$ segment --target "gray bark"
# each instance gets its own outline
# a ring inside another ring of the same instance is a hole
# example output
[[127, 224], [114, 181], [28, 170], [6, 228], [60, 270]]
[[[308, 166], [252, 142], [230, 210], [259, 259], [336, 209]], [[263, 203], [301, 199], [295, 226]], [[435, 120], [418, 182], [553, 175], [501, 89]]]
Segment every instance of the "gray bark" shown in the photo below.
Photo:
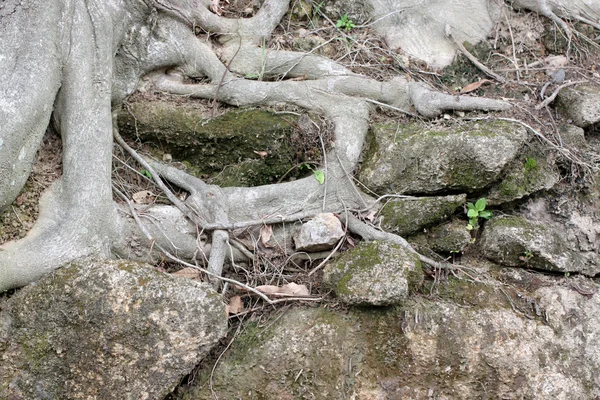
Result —
[[[62, 136], [64, 150], [63, 175], [43, 197], [39, 220], [26, 238], [0, 247], [0, 291], [24, 285], [69, 261], [83, 257], [111, 258], [117, 248], [121, 254], [131, 225], [124, 223], [112, 199], [110, 174], [112, 143], [111, 110], [138, 88], [160, 90], [201, 98], [213, 98], [236, 106], [255, 105], [291, 104], [322, 114], [334, 123], [335, 145], [327, 156], [324, 186], [310, 178], [282, 184], [250, 188], [214, 188], [165, 167], [156, 166], [160, 174], [192, 193], [181, 211], [207, 230], [218, 231], [220, 252], [210, 266], [217, 271], [223, 259], [225, 231], [269, 216], [274, 221], [290, 220], [324, 211], [342, 211], [347, 208], [362, 207], [372, 200], [356, 191], [349, 175], [357, 164], [368, 127], [370, 100], [406, 110], [412, 107], [425, 117], [434, 117], [445, 110], [460, 109], [502, 110], [510, 106], [502, 101], [451, 96], [432, 91], [420, 83], [408, 82], [402, 77], [383, 83], [355, 74], [335, 62], [315, 55], [273, 51], [264, 60], [264, 70], [283, 80], [272, 82], [243, 80], [239, 75], [256, 72], [258, 47], [271, 33], [288, 9], [287, 0], [267, 0], [254, 18], [240, 20], [222, 18], [210, 12], [208, 1], [176, 0], [103, 1], [53, 0], [46, 2], [26, 0], [4, 2], [0, 12], [0, 127], [0, 209], [15, 199], [28, 177], [35, 152], [50, 121]], [[217, 52], [209, 41], [194, 35], [195, 26], [220, 35], [223, 47]], [[207, 84], [187, 84], [187, 77], [206, 77]], [[301, 82], [284, 79], [306, 74], [309, 80]], [[210, 201], [216, 192], [220, 201]], [[224, 65], [231, 62], [231, 71]]]

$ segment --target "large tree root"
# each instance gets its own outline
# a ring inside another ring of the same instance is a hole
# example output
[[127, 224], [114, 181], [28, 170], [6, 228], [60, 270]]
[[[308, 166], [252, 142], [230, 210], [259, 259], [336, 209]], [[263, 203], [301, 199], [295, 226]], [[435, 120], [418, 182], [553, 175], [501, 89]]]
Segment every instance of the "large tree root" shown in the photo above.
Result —
[[[198, 98], [213, 99], [237, 106], [290, 104], [323, 115], [333, 123], [335, 142], [327, 156], [328, 162], [324, 169], [325, 181], [322, 185], [311, 177], [292, 182], [249, 188], [221, 188], [209, 185], [178, 170], [157, 164], [150, 165], [157, 179], [161, 176], [191, 193], [185, 203], [173, 198], [173, 203], [202, 230], [213, 233], [208, 268], [212, 275], [220, 275], [230, 248], [227, 244], [230, 230], [247, 226], [300, 220], [324, 211], [339, 212], [371, 206], [375, 201], [354, 188], [350, 174], [357, 165], [368, 128], [371, 103], [386, 104], [405, 111], [413, 108], [424, 117], [433, 117], [447, 110], [502, 110], [510, 106], [505, 102], [465, 96], [457, 97], [434, 92], [422, 84], [399, 78], [383, 83], [353, 73], [342, 66], [319, 56], [290, 52], [271, 51], [257, 63], [256, 54], [263, 39], [269, 36], [287, 10], [288, 0], [267, 0], [255, 17], [244, 20], [225, 19], [210, 13], [208, 0], [198, 8], [179, 0], [153, 2], [156, 11], [145, 2], [122, 9], [112, 9], [101, 2], [90, 0], [90, 4], [77, 2], [69, 15], [56, 18], [71, 29], [69, 33], [48, 31], [48, 48], [74, 33], [78, 40], [68, 41], [64, 54], [53, 54], [62, 61], [56, 64], [51, 56], [39, 74], [50, 72], [54, 78], [51, 87], [22, 110], [36, 109], [28, 121], [12, 120], [0, 129], [0, 139], [12, 147], [0, 148], [0, 178], [11, 174], [3, 156], [17, 158], [24, 169], [29, 168], [33, 157], [28, 151], [38, 144], [22, 145], [30, 136], [28, 130], [35, 130], [31, 140], [38, 143], [45, 127], [30, 122], [39, 117], [45, 125], [53, 104], [55, 125], [62, 135], [64, 152], [63, 175], [44, 198], [39, 220], [29, 235], [21, 241], [6, 245], [0, 253], [0, 291], [26, 284], [64, 263], [83, 257], [108, 257], [124, 249], [125, 236], [131, 233], [118, 215], [111, 197], [110, 173], [112, 142], [111, 102], [117, 104], [135, 89], [141, 76], [146, 78], [143, 87]], [[222, 47], [215, 51], [210, 41], [196, 38], [192, 30], [197, 27], [221, 36]], [[238, 77], [257, 72], [257, 68], [279, 81], [269, 82], [248, 80]], [[13, 200], [19, 190], [1, 187], [0, 206]], [[184, 246], [197, 246], [180, 252], [187, 254], [208, 253], [192, 239]], [[188, 78], [203, 79], [209, 83], [190, 84]], [[128, 32], [122, 32], [123, 21], [133, 24]], [[42, 15], [46, 9], [38, 5], [31, 8]], [[166, 251], [179, 248], [176, 242], [171, 247], [160, 245]], [[20, 190], [25, 174], [21, 174], [16, 185]], [[300, 76], [309, 79], [304, 81], [284, 80]], [[6, 108], [0, 99], [0, 112]], [[166, 235], [163, 243], [173, 242]], [[19, 145], [26, 154], [20, 157]]]

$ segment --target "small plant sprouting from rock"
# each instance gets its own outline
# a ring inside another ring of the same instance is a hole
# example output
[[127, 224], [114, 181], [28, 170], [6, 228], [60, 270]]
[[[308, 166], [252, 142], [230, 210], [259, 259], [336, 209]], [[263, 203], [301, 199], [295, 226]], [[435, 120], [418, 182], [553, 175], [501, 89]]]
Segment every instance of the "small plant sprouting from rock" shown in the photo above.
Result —
[[472, 202], [467, 203], [467, 217], [469, 218], [469, 222], [466, 229], [471, 230], [479, 228], [479, 218], [489, 219], [492, 218], [492, 213], [486, 209], [487, 202], [485, 198], [480, 198], [475, 204], [471, 203]]
[[349, 19], [348, 14], [344, 14], [336, 23], [336, 28], [342, 29], [346, 31], [349, 31], [356, 27], [352, 20]]
[[525, 250], [522, 256], [519, 257], [520, 260], [526, 263], [527, 263], [533, 258], [534, 254], [529, 250]]

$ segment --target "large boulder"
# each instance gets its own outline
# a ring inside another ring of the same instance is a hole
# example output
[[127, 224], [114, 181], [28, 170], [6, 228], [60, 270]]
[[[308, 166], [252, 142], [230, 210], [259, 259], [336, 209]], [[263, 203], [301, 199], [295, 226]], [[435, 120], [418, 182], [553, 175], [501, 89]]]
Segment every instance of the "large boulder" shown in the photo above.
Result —
[[426, 125], [417, 123], [401, 124], [378, 124], [374, 126], [360, 176], [361, 181], [368, 187], [379, 193], [431, 194], [445, 191], [464, 192], [469, 193], [485, 187], [500, 178], [506, 166], [517, 156], [527, 137], [527, 133], [522, 126], [504, 121], [479, 121], [464, 123], [458, 126]]
[[597, 268], [590, 266], [580, 254], [572, 250], [563, 237], [562, 233], [543, 223], [530, 221], [520, 216], [507, 216], [492, 219], [486, 223], [479, 245], [486, 257], [501, 265], [514, 267], [519, 266], [564, 273], [579, 272], [590, 275], [597, 273]]
[[281, 400], [303, 399], [330, 400], [355, 399], [542, 399], [595, 399], [600, 393], [596, 378], [600, 373], [600, 296], [593, 281], [580, 279], [569, 284], [569, 279], [552, 280], [517, 270], [510, 277], [533, 290], [529, 293], [519, 288], [451, 279], [439, 285], [436, 298], [418, 297], [408, 301], [401, 307], [375, 310], [352, 308], [342, 313], [322, 308], [289, 310], [266, 328], [256, 323], [250, 324], [236, 340], [212, 373], [209, 367], [196, 378], [195, 387], [182, 390], [178, 398], [188, 400], [212, 400], [211, 389], [219, 398]]
[[423, 273], [418, 256], [398, 245], [386, 242], [374, 241], [372, 242], [361, 242], [357, 247], [345, 252], [342, 256], [325, 267], [323, 279], [324, 284], [332, 288], [338, 299], [347, 304], [384, 306], [402, 303], [408, 298], [409, 294], [417, 289], [423, 281]]
[[161, 399], [171, 392], [181, 379], [191, 371], [226, 333], [227, 319], [221, 297], [206, 284], [161, 273], [148, 266], [124, 261], [69, 265], [23, 289], [0, 305], [0, 399]]
[[430, 0], [399, 0], [395, 1], [371, 0], [373, 11], [373, 24], [375, 31], [384, 37], [388, 45], [393, 49], [400, 48], [409, 55], [425, 61], [428, 65], [434, 68], [441, 68], [450, 64], [454, 59], [457, 49], [456, 45], [450, 38], [446, 37], [446, 26], [451, 26], [454, 37], [461, 43], [466, 42], [474, 44], [486, 39], [492, 31], [499, 16], [499, 7], [496, 3], [485, 0], [456, 0], [452, 1]]

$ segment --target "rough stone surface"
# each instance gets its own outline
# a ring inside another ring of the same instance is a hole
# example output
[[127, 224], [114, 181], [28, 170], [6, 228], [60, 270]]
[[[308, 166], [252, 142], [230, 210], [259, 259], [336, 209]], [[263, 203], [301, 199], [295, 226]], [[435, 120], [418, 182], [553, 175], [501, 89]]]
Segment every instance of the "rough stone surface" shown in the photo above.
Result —
[[[513, 280], [534, 290], [529, 293], [518, 287], [495, 288], [489, 285], [451, 279], [441, 283], [435, 300], [418, 297], [394, 309], [351, 309], [343, 314], [321, 308], [289, 310], [266, 329], [252, 323], [235, 342], [219, 363], [212, 378], [213, 389], [220, 399], [333, 399], [421, 400], [432, 399], [527, 399], [546, 400], [593, 399], [600, 396], [600, 386], [597, 380], [600, 370], [600, 297], [592, 281], [560, 278], [533, 277], [524, 270], [505, 270]], [[212, 400], [207, 382], [211, 373], [208, 367], [196, 380], [196, 386], [180, 394], [179, 400]], [[590, 295], [581, 295], [575, 288], [589, 291]]]
[[23, 289], [0, 306], [0, 399], [161, 399], [173, 390], [183, 376], [189, 373], [226, 332], [227, 320], [221, 297], [206, 284], [161, 273], [148, 266], [124, 261], [69, 265]]
[[448, 254], [449, 253], [462, 253], [472, 242], [471, 232], [466, 228], [467, 221], [455, 219], [431, 229], [427, 232], [410, 238], [411, 243], [414, 243], [420, 246], [428, 248], [435, 252]]
[[317, 215], [309, 221], [303, 224], [294, 236], [294, 240], [297, 251], [319, 251], [332, 249], [345, 234], [340, 221], [333, 213], [323, 213]]
[[[265, 111], [256, 110], [233, 112], [211, 119], [193, 104], [177, 102], [164, 99], [151, 101], [139, 99], [130, 103], [128, 107], [120, 113], [118, 118], [120, 132], [127, 137], [153, 143], [165, 153], [171, 155], [178, 161], [187, 165], [191, 172], [203, 177], [210, 177], [209, 182], [223, 186], [252, 186], [268, 184], [282, 176], [293, 167], [298, 148], [294, 148], [291, 138], [293, 122], [298, 118], [293, 115], [278, 116]], [[292, 169], [292, 177], [299, 169]], [[266, 156], [260, 156], [259, 152], [266, 152]], [[160, 159], [163, 154], [154, 154]]]
[[506, 216], [493, 219], [487, 222], [479, 244], [485, 256], [501, 265], [526, 267], [558, 272], [576, 272], [589, 273], [585, 259], [571, 250], [563, 238], [560, 232], [554, 230], [550, 227], [538, 222], [533, 222], [518, 216]]
[[572, 151], [578, 152], [584, 150], [588, 145], [586, 141], [585, 134], [584, 130], [577, 126], [568, 124], [564, 124], [559, 127], [560, 138], [564, 146], [566, 146]]
[[493, 185], [485, 196], [487, 200], [487, 204], [491, 206], [505, 203], [520, 199], [542, 190], [548, 190], [554, 187], [560, 181], [560, 175], [556, 167], [547, 157], [542, 151], [534, 152], [524, 153], [511, 164], [501, 181]]
[[565, 114], [567, 118], [571, 119], [573, 124], [578, 126], [584, 128], [597, 123], [600, 121], [600, 88], [595, 86], [582, 85], [574, 88], [567, 88], [561, 91], [558, 96], [558, 108]]
[[323, 279], [324, 283], [332, 288], [339, 300], [347, 304], [384, 306], [401, 303], [406, 300], [410, 292], [418, 288], [423, 280], [423, 274], [418, 256], [397, 245], [384, 242], [375, 241], [373, 242], [361, 242], [357, 247], [344, 253], [341, 257], [325, 267]]
[[431, 194], [449, 190], [469, 192], [483, 188], [500, 178], [505, 166], [515, 158], [527, 138], [527, 133], [521, 126], [503, 121], [480, 121], [463, 124], [459, 127], [434, 126], [415, 123], [398, 125], [394, 124], [379, 124], [374, 127], [360, 175], [360, 179], [366, 186], [379, 193]]
[[381, 220], [381, 226], [387, 231], [395, 232], [402, 236], [411, 234], [422, 231], [423, 229], [439, 223], [449, 218], [453, 215], [457, 208], [466, 202], [466, 195], [454, 195], [434, 197], [422, 197], [402, 199], [394, 199], [385, 204], [380, 212]]

